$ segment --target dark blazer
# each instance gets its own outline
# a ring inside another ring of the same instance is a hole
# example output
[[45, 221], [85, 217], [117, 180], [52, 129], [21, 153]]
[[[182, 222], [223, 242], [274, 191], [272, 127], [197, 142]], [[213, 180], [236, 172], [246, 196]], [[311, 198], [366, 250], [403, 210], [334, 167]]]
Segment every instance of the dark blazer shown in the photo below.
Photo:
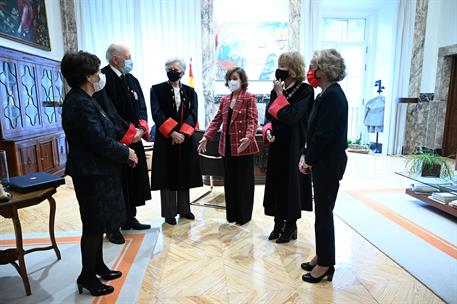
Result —
[[116, 139], [123, 144], [130, 145], [136, 133], [136, 129], [134, 125], [124, 120], [118, 113], [112, 101], [108, 95], [105, 89], [100, 91], [93, 94], [93, 96], [104, 111], [108, 115], [114, 126], [116, 134]]
[[[322, 94], [318, 95], [312, 106], [308, 122], [308, 130], [306, 147], [303, 151], [305, 155], [305, 162], [309, 165], [314, 166], [319, 163], [324, 161], [326, 162], [336, 160], [335, 165], [338, 175], [343, 175], [346, 163], [346, 158], [345, 151], [347, 147], [348, 104], [347, 100], [343, 91], [338, 83], [334, 83], [327, 88]], [[344, 162], [344, 168], [337, 168], [340, 163], [341, 167]]]
[[116, 141], [114, 127], [107, 115], [93, 98], [80, 88], [72, 88], [65, 98], [62, 111], [62, 124], [65, 132], [69, 147], [69, 152], [66, 165], [66, 174], [73, 176], [107, 175], [114, 174], [118, 174], [119, 170], [122, 165], [127, 163], [129, 152], [128, 148]]
[[[255, 135], [258, 123], [258, 115], [255, 95], [249, 93], [245, 91], [241, 91], [237, 98], [230, 123], [228, 120], [228, 116], [231, 100], [231, 94], [221, 98], [218, 112], [211, 122], [206, 131], [204, 136], [211, 140], [215, 136], [221, 125], [223, 122], [223, 131], [219, 141], [219, 154], [225, 155], [226, 147], [226, 133], [228, 132], [230, 136], [231, 155], [234, 156], [250, 155], [258, 153], [259, 149], [255, 137]], [[250, 143], [246, 149], [239, 154], [237, 150], [240, 144], [240, 140], [245, 137], [250, 138]]]

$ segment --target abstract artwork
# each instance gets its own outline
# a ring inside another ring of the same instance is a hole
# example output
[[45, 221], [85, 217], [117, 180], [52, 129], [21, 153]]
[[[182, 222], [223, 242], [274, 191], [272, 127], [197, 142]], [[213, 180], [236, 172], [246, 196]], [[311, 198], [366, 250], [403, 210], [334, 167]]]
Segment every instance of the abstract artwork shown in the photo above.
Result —
[[49, 34], [46, 15], [45, 0], [0, 0], [0, 36], [46, 50], [51, 50]]
[[224, 79], [225, 72], [229, 69], [236, 66], [242, 67], [246, 72], [250, 80], [270, 80], [274, 78], [274, 73], [277, 63], [278, 56], [282, 53], [288, 50], [288, 22], [276, 22], [260, 21], [258, 22], [225, 22], [218, 27], [216, 41], [217, 74], [216, 79], [220, 80]]

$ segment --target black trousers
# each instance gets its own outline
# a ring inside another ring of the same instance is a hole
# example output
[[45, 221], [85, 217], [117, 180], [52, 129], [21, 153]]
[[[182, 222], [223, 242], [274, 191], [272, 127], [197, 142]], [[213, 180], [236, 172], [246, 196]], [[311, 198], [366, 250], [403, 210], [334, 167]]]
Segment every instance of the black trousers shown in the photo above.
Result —
[[181, 215], [187, 214], [191, 212], [190, 207], [190, 201], [189, 190], [177, 191], [162, 189], [164, 190], [160, 190], [161, 202], [161, 213], [162, 217], [166, 218], [170, 218], [174, 217], [178, 214], [183, 214]]
[[339, 187], [346, 165], [347, 159], [345, 154], [340, 158], [327, 161], [322, 161], [312, 167], [312, 176], [314, 192], [315, 212], [315, 232], [316, 254], [318, 261], [318, 265], [323, 266], [330, 266], [335, 265], [335, 239], [334, 226], [333, 211], [335, 204]]
[[251, 220], [253, 208], [254, 194], [254, 160], [253, 155], [247, 155], [245, 156], [226, 156], [224, 159], [224, 187], [226, 206], [226, 217], [228, 222], [236, 222], [239, 224], [243, 224]]

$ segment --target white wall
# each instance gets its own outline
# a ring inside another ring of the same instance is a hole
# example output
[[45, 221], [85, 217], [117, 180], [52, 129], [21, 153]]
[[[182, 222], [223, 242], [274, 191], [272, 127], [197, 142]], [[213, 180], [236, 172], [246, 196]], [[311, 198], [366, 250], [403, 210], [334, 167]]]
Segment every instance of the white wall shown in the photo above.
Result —
[[60, 4], [59, 0], [45, 0], [46, 11], [50, 38], [51, 51], [47, 51], [23, 44], [15, 41], [0, 37], [0, 45], [6, 47], [32, 54], [40, 56], [57, 60], [61, 60], [63, 56], [64, 52], [63, 42], [62, 25], [60, 9]]
[[453, 0], [429, 0], [427, 17], [426, 34], [424, 46], [424, 57], [420, 93], [433, 93], [435, 90], [435, 85], [438, 55], [438, 48], [456, 44], [457, 44], [457, 1]]

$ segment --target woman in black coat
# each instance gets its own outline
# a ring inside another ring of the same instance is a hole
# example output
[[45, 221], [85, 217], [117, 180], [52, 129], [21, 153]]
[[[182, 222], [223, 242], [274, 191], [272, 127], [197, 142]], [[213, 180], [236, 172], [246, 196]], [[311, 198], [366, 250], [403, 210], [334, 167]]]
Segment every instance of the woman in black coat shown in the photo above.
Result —
[[151, 97], [151, 110], [153, 119], [157, 127], [155, 137], [154, 150], [152, 158], [151, 185], [151, 190], [160, 190], [161, 200], [161, 212], [166, 222], [171, 225], [176, 225], [176, 215], [192, 220], [195, 218], [190, 208], [189, 188], [203, 186], [196, 143], [193, 138], [198, 118], [198, 104], [197, 95], [194, 89], [181, 83], [181, 78], [184, 74], [186, 66], [183, 60], [174, 57], [165, 63], [165, 69], [169, 80], [152, 86], [150, 91]]
[[104, 85], [104, 78], [99, 75], [100, 60], [94, 55], [81, 51], [77, 53], [66, 53], [61, 62], [61, 71], [71, 89], [65, 98], [62, 113], [62, 123], [69, 146], [69, 153], [66, 165], [66, 173], [72, 177], [76, 196], [79, 204], [82, 223], [81, 252], [82, 260], [82, 270], [77, 280], [79, 294], [85, 287], [93, 296], [98, 296], [108, 294], [114, 291], [113, 287], [101, 283], [97, 277], [98, 274], [103, 280], [112, 280], [120, 277], [122, 273], [118, 271], [112, 271], [104, 264], [102, 246], [103, 234], [125, 220], [125, 208], [123, 200], [120, 171], [123, 164], [136, 165], [138, 160], [134, 151], [116, 141], [114, 127], [107, 115], [92, 96], [96, 90], [101, 90]]
[[298, 171], [297, 166], [301, 148], [305, 145], [306, 131], [306, 125], [308, 117], [308, 108], [315, 96], [311, 86], [303, 82], [305, 75], [305, 69], [303, 57], [297, 52], [288, 52], [280, 55], [273, 89], [270, 96], [270, 103], [266, 106], [265, 123], [263, 129], [264, 140], [270, 143], [267, 166], [267, 172], [263, 205], [265, 214], [274, 217], [274, 228], [268, 239], [272, 240], [276, 239], [276, 243], [285, 243], [297, 238], [297, 228], [296, 221], [301, 217], [301, 210], [312, 211], [311, 179]]
[[322, 90], [313, 103], [309, 118], [307, 143], [299, 162], [299, 169], [303, 174], [312, 175], [315, 207], [315, 231], [316, 255], [310, 262], [306, 262], [301, 265], [303, 269], [311, 272], [303, 275], [303, 280], [312, 283], [317, 283], [325, 277], [331, 282], [335, 269], [335, 239], [334, 232], [333, 211], [339, 187], [339, 182], [343, 176], [347, 162], [346, 150], [347, 146], [348, 103], [344, 93], [337, 82], [343, 80], [346, 74], [344, 61], [340, 54], [334, 48], [314, 52], [307, 75], [309, 83], [315, 87], [319, 86]]

